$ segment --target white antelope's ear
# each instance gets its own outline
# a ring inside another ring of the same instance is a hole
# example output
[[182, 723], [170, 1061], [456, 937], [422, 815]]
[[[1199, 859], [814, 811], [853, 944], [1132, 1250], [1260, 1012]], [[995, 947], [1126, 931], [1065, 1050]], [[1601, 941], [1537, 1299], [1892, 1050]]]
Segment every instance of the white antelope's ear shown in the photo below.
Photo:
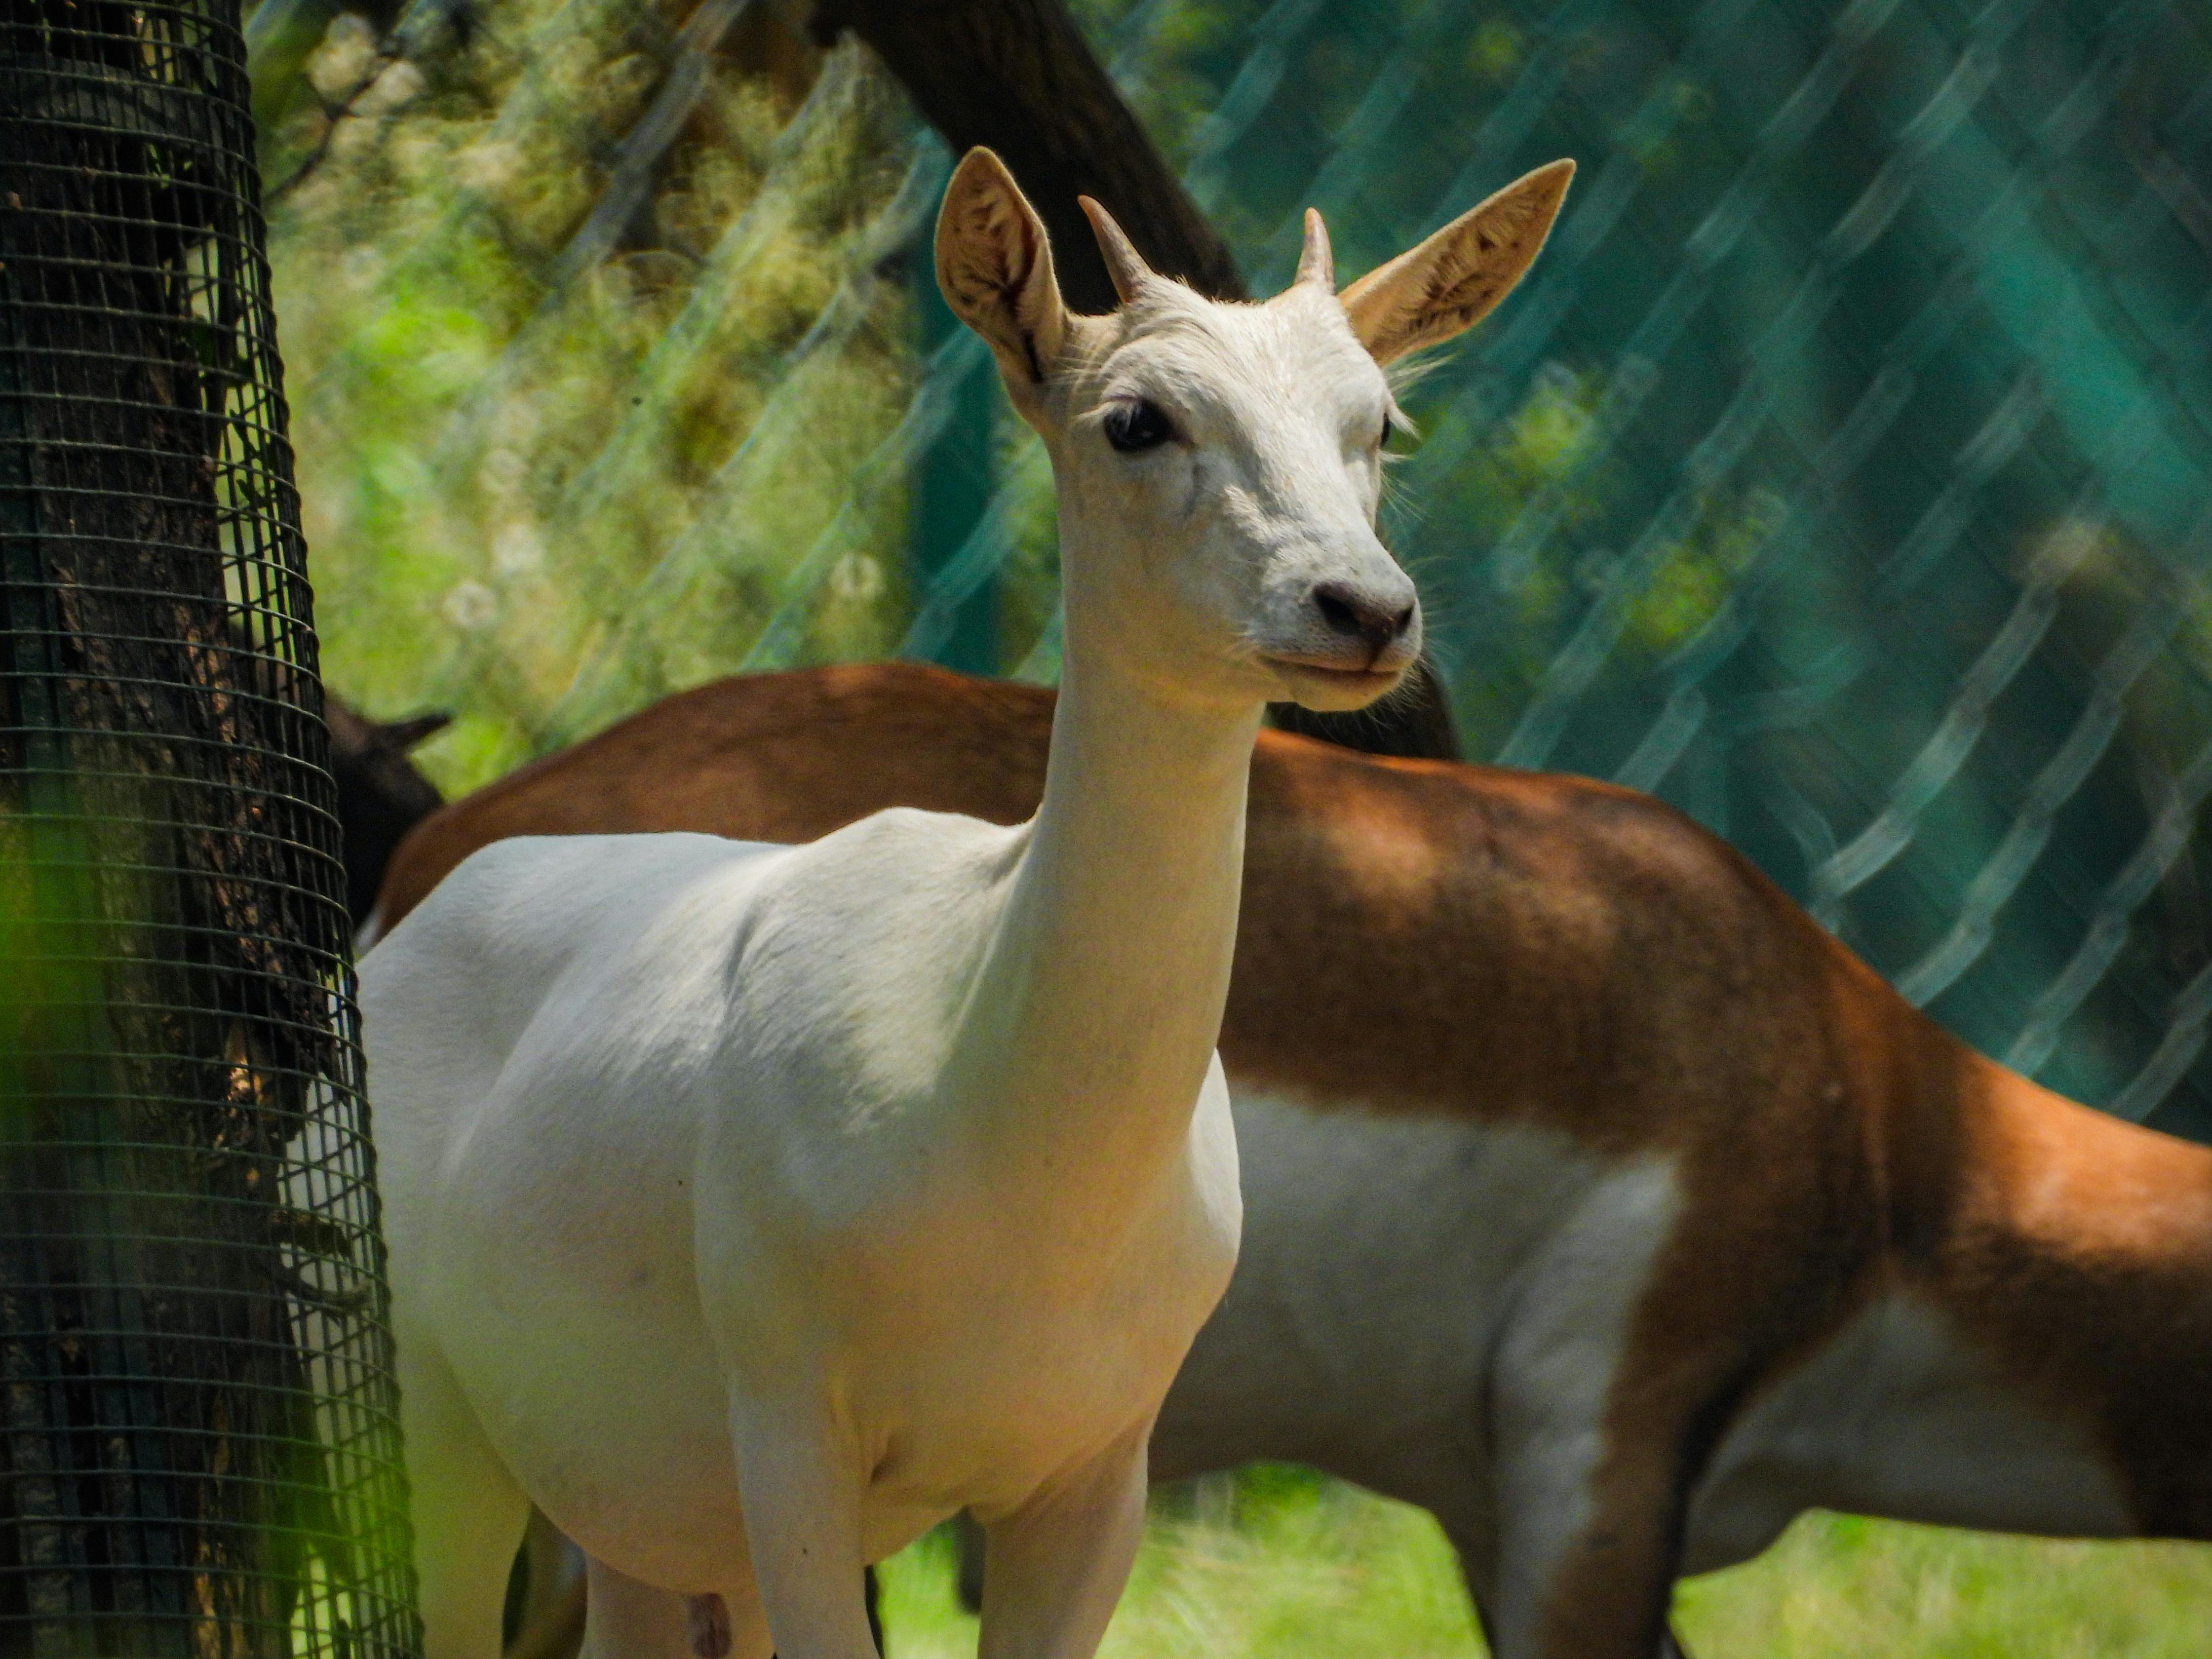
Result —
[[995, 153], [979, 146], [963, 156], [947, 188], [936, 228], [935, 250], [939, 285], [950, 309], [991, 347], [1009, 384], [1041, 384], [1061, 349], [1068, 316], [1054, 276], [1049, 242], [1044, 225]]
[[1516, 285], [1544, 244], [1576, 168], [1572, 160], [1561, 160], [1532, 171], [1425, 240], [1420, 245], [1364, 276], [1340, 295], [1354, 332], [1380, 364], [1449, 338], [1479, 321]]

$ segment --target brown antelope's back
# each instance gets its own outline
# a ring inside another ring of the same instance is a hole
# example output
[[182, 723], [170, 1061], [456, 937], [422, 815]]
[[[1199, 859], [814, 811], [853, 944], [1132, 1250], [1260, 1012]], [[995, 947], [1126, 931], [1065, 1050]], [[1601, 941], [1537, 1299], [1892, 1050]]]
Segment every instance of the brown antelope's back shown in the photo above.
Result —
[[922, 665], [864, 665], [724, 679], [669, 698], [574, 746], [547, 757], [424, 818], [403, 842], [389, 863], [374, 916], [377, 931], [389, 931], [471, 852], [515, 836], [691, 831], [749, 840], [796, 842], [812, 840], [891, 804], [1017, 823], [1032, 815], [1041, 797], [1054, 696], [1036, 687], [972, 678]]

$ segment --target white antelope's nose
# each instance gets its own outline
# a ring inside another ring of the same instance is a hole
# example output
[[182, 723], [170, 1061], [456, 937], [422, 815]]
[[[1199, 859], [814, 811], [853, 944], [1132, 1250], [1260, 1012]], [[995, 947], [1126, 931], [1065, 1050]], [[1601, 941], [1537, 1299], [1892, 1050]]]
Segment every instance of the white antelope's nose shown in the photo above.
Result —
[[1329, 634], [1346, 640], [1358, 639], [1368, 647], [1368, 665], [1372, 667], [1403, 640], [1413, 625], [1418, 608], [1411, 581], [1401, 578], [1401, 584], [1385, 591], [1334, 580], [1316, 584], [1310, 597]]

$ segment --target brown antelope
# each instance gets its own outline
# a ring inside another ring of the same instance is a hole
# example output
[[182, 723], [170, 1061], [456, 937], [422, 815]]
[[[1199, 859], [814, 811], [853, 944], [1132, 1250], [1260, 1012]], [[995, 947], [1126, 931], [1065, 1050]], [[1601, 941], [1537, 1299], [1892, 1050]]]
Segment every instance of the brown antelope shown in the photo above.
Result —
[[1012, 405], [1043, 441], [1056, 485], [1066, 620], [1063, 677], [1035, 815], [1015, 825], [893, 805], [791, 847], [678, 833], [510, 839], [474, 853], [363, 958], [360, 996], [376, 1120], [428, 1659], [493, 1659], [506, 1570], [532, 1504], [576, 1540], [589, 1560], [585, 1651], [598, 1659], [693, 1652], [709, 1659], [874, 1659], [860, 1571], [963, 1510], [986, 1526], [991, 1565], [980, 1640], [986, 1659], [1089, 1659], [1137, 1547], [1153, 1419], [1189, 1344], [1230, 1280], [1242, 1218], [1233, 1121], [1216, 1044], [1237, 930], [1249, 756], [1267, 702], [1351, 711], [1392, 690], [1419, 653], [1417, 595], [1373, 529], [1393, 403], [1382, 365], [1465, 330], [1512, 286], [1544, 241], [1572, 164], [1534, 173], [1340, 294], [1317, 214], [1291, 288], [1263, 305], [1218, 304], [1149, 270], [1099, 205], [1085, 201], [1121, 304], [1108, 317], [1074, 316], [1062, 301], [1043, 225], [996, 156], [972, 149], [952, 174], [937, 228], [937, 276], [949, 306], [992, 349]]
[[[1645, 1659], [1660, 1651], [1673, 1579], [1752, 1557], [1807, 1507], [2057, 1535], [2212, 1536], [2212, 1152], [2083, 1109], [1971, 1052], [1908, 1005], [1733, 850], [1661, 802], [1598, 782], [1449, 763], [1378, 760], [1266, 732], [1254, 753], [1242, 917], [1222, 1041], [1242, 1154], [1246, 1231], [1232, 1285], [1178, 1375], [1151, 1443], [1156, 1480], [1268, 1458], [1302, 1461], [1434, 1510], [1454, 1541], [1499, 1659]], [[406, 913], [471, 850], [505, 836], [684, 828], [756, 839], [805, 839], [895, 802], [1020, 823], [1045, 783], [1051, 693], [887, 664], [726, 680], [678, 696], [443, 810], [402, 845], [382, 890], [381, 926]]]

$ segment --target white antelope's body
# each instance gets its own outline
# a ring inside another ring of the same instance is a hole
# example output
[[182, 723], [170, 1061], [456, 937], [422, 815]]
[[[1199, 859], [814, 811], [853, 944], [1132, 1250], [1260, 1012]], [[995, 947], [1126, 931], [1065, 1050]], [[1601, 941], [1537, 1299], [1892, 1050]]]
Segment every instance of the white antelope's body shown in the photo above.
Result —
[[[958, 1507], [997, 1516], [1140, 1430], [1234, 1261], [1238, 1206], [1234, 1147], [1218, 1066], [1205, 1072], [1164, 1154], [1119, 1165], [1113, 1146], [981, 1133], [944, 1075], [945, 1036], [977, 978], [1022, 832], [942, 816], [892, 812], [796, 850], [679, 835], [507, 842], [470, 861], [374, 959], [365, 1018], [412, 1041], [379, 1045], [380, 1143], [403, 1346], [437, 1356], [409, 1367], [410, 1407], [453, 1386], [497, 1463], [449, 1470], [483, 1503], [511, 1484], [510, 1552], [525, 1491], [599, 1560], [641, 1581], [697, 1594], [729, 1592], [746, 1559], [732, 1425], [734, 1399], [832, 1412], [865, 1480], [858, 1550], [874, 1560]], [[801, 1046], [791, 1036], [823, 1006], [844, 1018]], [[1024, 1166], [1060, 1158], [1073, 1191]], [[777, 1401], [800, 1388], [830, 1403]]]
[[[1661, 804], [1589, 781], [1434, 763], [1380, 762], [1264, 732], [1254, 760], [1244, 906], [1222, 1041], [1245, 1186], [1244, 1241], [1234, 1277], [1163, 1405], [1150, 1449], [1156, 1480], [1268, 1459], [1300, 1460], [1435, 1510], [1454, 1540], [1500, 1659], [1652, 1659], [1674, 1578], [1749, 1557], [1809, 1506], [2060, 1535], [2212, 1535], [2212, 1152], [2087, 1111], [1971, 1053], [1912, 1009], [1726, 848]], [[678, 697], [428, 819], [396, 855], [379, 908], [401, 915], [470, 849], [507, 834], [685, 824], [737, 835], [801, 838], [896, 800], [1018, 821], [1038, 798], [1053, 701], [1036, 690], [890, 664], [725, 681]]]
[[939, 276], [951, 307], [992, 345], [1013, 400], [1052, 456], [1064, 547], [1065, 675], [1041, 802], [1022, 825], [890, 810], [796, 848], [678, 835], [509, 842], [472, 858], [363, 961], [361, 998], [375, 1095], [428, 1659], [491, 1659], [507, 1561], [533, 1502], [579, 1540], [590, 1559], [589, 1654], [868, 1659], [859, 1569], [961, 1509], [988, 1528], [993, 1570], [981, 1644], [989, 1659], [1085, 1659], [1124, 1580], [1141, 1522], [1146, 1443], [1160, 1398], [1234, 1263], [1240, 1200], [1225, 1089], [1214, 1051], [1235, 940], [1249, 751], [1267, 697], [1356, 708], [1392, 688], [1419, 648], [1414, 592], [1372, 531], [1391, 402], [1378, 362], [1456, 332], [1489, 307], [1534, 255], [1566, 185], [1564, 165], [1530, 177], [1338, 298], [1317, 217], [1294, 287], [1265, 306], [1218, 307], [1153, 275], [1091, 204], [1123, 307], [1109, 319], [1073, 318], [1061, 305], [1042, 225], [994, 157], [974, 151], [955, 173], [939, 226]]

